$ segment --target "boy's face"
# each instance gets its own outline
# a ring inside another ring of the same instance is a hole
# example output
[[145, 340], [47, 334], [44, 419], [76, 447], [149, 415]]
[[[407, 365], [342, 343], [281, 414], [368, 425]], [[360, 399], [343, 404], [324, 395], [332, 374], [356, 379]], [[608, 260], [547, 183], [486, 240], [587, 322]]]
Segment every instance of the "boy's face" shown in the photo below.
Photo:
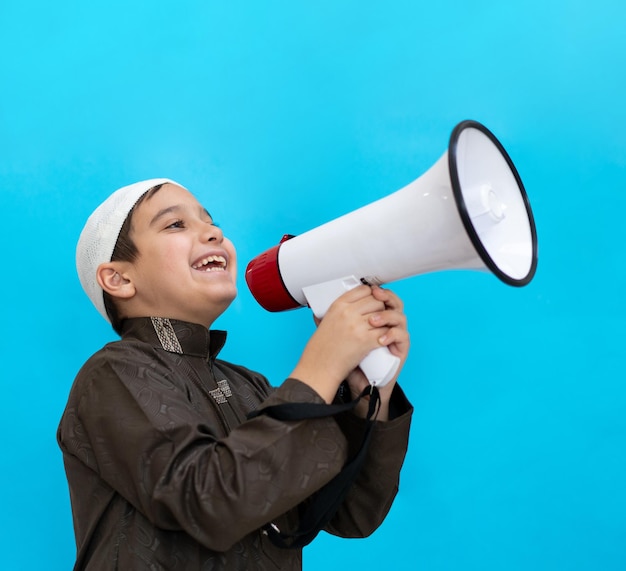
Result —
[[150, 316], [178, 319], [210, 326], [217, 317], [226, 309], [236, 296], [236, 253], [233, 245], [214, 224], [209, 214], [189, 191], [172, 184], [165, 184], [160, 190], [139, 205], [132, 216], [131, 238], [137, 247], [139, 254], [136, 260], [128, 265], [127, 274], [134, 287], [135, 295], [126, 302], [126, 312], [129, 317]]

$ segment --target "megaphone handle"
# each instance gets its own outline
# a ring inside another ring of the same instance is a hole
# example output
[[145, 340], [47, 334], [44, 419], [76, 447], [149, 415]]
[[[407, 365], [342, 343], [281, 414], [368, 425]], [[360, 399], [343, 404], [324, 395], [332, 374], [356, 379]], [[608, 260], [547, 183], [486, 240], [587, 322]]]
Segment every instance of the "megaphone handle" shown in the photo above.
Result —
[[400, 359], [392, 354], [387, 347], [379, 347], [370, 352], [360, 363], [359, 366], [364, 373], [371, 385], [379, 387], [385, 386], [395, 375], [400, 365]]
[[[303, 287], [303, 293], [309, 305], [316, 317], [323, 318], [331, 304], [341, 295], [347, 291], [362, 284], [355, 276], [347, 276], [338, 279]], [[400, 364], [400, 359], [392, 354], [387, 347], [379, 347], [371, 352], [358, 364], [372, 386], [385, 386], [393, 377], [397, 371]]]

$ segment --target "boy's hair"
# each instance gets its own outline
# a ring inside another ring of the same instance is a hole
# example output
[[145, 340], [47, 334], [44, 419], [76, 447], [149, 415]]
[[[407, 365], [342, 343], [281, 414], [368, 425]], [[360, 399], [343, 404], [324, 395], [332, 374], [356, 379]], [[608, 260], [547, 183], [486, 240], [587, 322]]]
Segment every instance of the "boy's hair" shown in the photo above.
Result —
[[161, 178], [142, 181], [120, 188], [109, 196], [103, 203], [99, 205], [89, 217], [81, 233], [76, 250], [76, 267], [82, 287], [100, 314], [109, 322], [115, 321], [114, 328], [119, 333], [120, 321], [116, 305], [110, 298], [105, 308], [105, 295], [97, 280], [97, 270], [101, 264], [118, 260], [133, 261], [138, 253], [136, 247], [130, 238], [132, 227], [132, 213], [139, 203], [155, 193], [166, 183], [185, 187], [169, 179]]
[[[149, 199], [161, 189], [164, 183], [160, 183], [152, 187], [142, 194], [131, 209], [123, 223], [114, 248], [110, 261], [121, 261], [134, 262], [139, 254], [137, 247], [133, 241], [131, 236], [133, 215], [136, 210], [144, 201]], [[105, 310], [113, 328], [120, 336], [123, 320], [119, 312], [119, 309], [113, 297], [105, 291], [103, 291], [103, 298]]]

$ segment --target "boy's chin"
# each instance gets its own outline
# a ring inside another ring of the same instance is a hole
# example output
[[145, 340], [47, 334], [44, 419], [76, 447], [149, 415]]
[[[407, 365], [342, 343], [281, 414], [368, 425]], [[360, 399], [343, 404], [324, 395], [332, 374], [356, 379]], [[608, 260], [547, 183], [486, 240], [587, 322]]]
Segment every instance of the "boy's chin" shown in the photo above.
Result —
[[228, 309], [228, 308], [236, 298], [238, 293], [236, 289], [229, 292], [225, 292], [220, 296], [213, 296], [210, 305], [210, 313], [220, 315]]

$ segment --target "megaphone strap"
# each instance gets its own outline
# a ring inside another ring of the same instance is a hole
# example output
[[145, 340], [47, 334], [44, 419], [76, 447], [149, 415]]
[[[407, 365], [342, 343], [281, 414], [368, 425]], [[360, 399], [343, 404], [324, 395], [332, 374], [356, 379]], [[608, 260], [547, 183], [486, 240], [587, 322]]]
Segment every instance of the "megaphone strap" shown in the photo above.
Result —
[[323, 404], [317, 403], [299, 402], [285, 403], [276, 405], [272, 405], [253, 411], [247, 415], [248, 420], [252, 419], [262, 415], [266, 415], [278, 420], [288, 421], [291, 420], [302, 420], [327, 417], [350, 411], [356, 406], [360, 399], [370, 395], [376, 387], [367, 387], [363, 391], [357, 398], [351, 401], [344, 403]]
[[373, 385], [364, 389], [357, 398], [349, 402], [341, 404], [297, 403], [288, 403], [266, 407], [253, 412], [248, 417], [249, 419], [265, 414], [278, 420], [298, 420], [327, 417], [352, 410], [362, 398], [369, 396], [369, 403], [363, 439], [358, 451], [346, 464], [339, 474], [299, 506], [299, 525], [297, 530], [287, 533], [282, 531], [273, 523], [265, 524], [263, 531], [275, 545], [281, 548], [300, 549], [309, 544], [333, 517], [340, 507], [352, 484], [357, 477], [363, 464], [371, 438], [374, 422], [380, 407], [380, 398], [378, 389]]

